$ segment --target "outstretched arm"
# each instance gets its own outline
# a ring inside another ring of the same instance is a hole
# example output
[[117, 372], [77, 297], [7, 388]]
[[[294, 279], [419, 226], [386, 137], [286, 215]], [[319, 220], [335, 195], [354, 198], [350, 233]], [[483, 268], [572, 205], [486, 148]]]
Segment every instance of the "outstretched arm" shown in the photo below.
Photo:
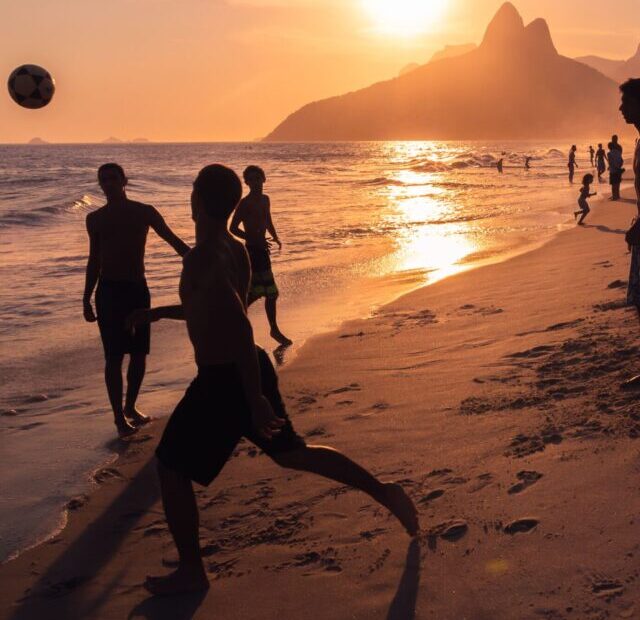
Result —
[[178, 255], [183, 256], [190, 250], [190, 247], [179, 238], [169, 227], [160, 213], [155, 208], [151, 207], [152, 211], [150, 225], [156, 233], [174, 249]]
[[132, 312], [126, 319], [126, 327], [131, 330], [140, 325], [148, 323], [152, 323], [162, 319], [185, 320], [184, 310], [182, 305], [173, 305], [171, 306], [164, 306], [148, 309], [138, 309]]
[[280, 250], [282, 248], [282, 244], [279, 238], [273, 222], [272, 217], [269, 198], [267, 196], [267, 229], [273, 239], [278, 245]]
[[86, 269], [85, 286], [83, 298], [83, 312], [85, 320], [89, 322], [93, 322], [97, 320], [91, 302], [91, 298], [95, 287], [98, 280], [100, 271], [99, 256], [99, 239], [93, 223], [93, 218], [91, 212], [86, 219], [86, 225], [90, 243], [89, 254]]

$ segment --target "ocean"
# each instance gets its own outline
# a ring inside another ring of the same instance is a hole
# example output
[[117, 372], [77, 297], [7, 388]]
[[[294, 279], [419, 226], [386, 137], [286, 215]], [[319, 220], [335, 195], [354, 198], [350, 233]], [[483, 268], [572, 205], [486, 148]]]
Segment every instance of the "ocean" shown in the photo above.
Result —
[[[536, 143], [408, 142], [292, 144], [244, 143], [0, 146], [0, 274], [4, 285], [0, 290], [0, 459], [0, 561], [44, 539], [63, 524], [68, 499], [90, 491], [92, 471], [117, 457], [118, 448], [102, 378], [102, 353], [96, 325], [83, 322], [81, 304], [88, 244], [84, 221], [87, 213], [104, 204], [96, 179], [97, 166], [110, 160], [120, 163], [128, 173], [130, 198], [155, 205], [175, 232], [190, 244], [194, 239], [189, 203], [192, 182], [201, 166], [220, 161], [240, 172], [249, 164], [262, 165], [267, 175], [265, 190], [270, 196], [275, 225], [285, 246], [271, 256], [280, 292], [279, 321], [282, 331], [296, 342], [280, 361], [289, 362], [303, 342], [350, 319], [367, 316], [399, 295], [461, 271], [506, 258], [538, 246], [570, 224], [580, 185], [570, 186], [566, 178], [566, 144]], [[153, 409], [168, 391], [176, 403], [193, 372], [193, 361], [182, 324], [154, 324], [148, 372], [139, 403], [145, 412], [165, 416], [168, 412]], [[147, 275], [154, 305], [176, 302], [181, 260], [151, 231], [147, 248]], [[250, 313], [258, 342], [273, 351], [261, 303], [256, 303]], [[586, 143], [579, 147], [577, 179], [590, 168]], [[504, 153], [505, 171], [499, 175], [494, 164]], [[532, 155], [531, 170], [524, 170], [524, 155]], [[608, 193], [608, 186], [595, 183], [595, 192]]]

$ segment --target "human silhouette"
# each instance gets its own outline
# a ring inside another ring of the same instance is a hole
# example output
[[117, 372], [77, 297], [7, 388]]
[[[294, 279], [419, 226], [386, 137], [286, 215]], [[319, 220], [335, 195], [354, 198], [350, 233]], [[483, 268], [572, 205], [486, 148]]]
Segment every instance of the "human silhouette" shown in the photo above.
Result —
[[[83, 301], [84, 319], [92, 323], [97, 320], [105, 354], [105, 380], [117, 430], [121, 436], [132, 434], [138, 426], [148, 422], [149, 418], [137, 410], [136, 403], [145, 372], [146, 360], [150, 345], [150, 332], [148, 326], [139, 330], [133, 336], [125, 327], [125, 319], [134, 309], [150, 307], [150, 296], [145, 277], [144, 255], [148, 229], [152, 229], [182, 256], [190, 249], [171, 231], [158, 211], [152, 206], [129, 200], [126, 194], [127, 178], [121, 166], [115, 163], [101, 165], [98, 171], [98, 182], [107, 200], [106, 205], [88, 214], [86, 223], [90, 244]], [[127, 385], [125, 401], [123, 407], [123, 389], [122, 366], [125, 353], [130, 356], [127, 374]], [[96, 283], [95, 312], [90, 302]]]
[[277, 301], [279, 293], [272, 270], [269, 243], [266, 237], [267, 231], [281, 251], [282, 244], [277, 234], [273, 221], [269, 196], [263, 193], [263, 186], [266, 181], [266, 175], [260, 167], [253, 165], [245, 169], [243, 177], [250, 190], [249, 194], [243, 198], [235, 211], [230, 228], [232, 234], [244, 240], [251, 264], [252, 277], [248, 300], [249, 306], [261, 297], [265, 297], [265, 310], [270, 326], [270, 335], [281, 345], [289, 345], [293, 342], [281, 332], [277, 322]]
[[202, 169], [195, 180], [192, 196], [192, 212], [196, 230], [196, 245], [184, 260], [179, 290], [182, 305], [133, 312], [128, 325], [135, 326], [163, 318], [185, 319], [199, 372], [169, 419], [156, 452], [165, 515], [179, 555], [178, 569], [164, 577], [148, 577], [144, 586], [156, 595], [170, 595], [205, 589], [209, 586], [200, 551], [198, 510], [192, 482], [208, 486], [221, 471], [242, 436], [248, 438], [280, 466], [314, 473], [364, 491], [396, 516], [412, 537], [418, 532], [417, 510], [400, 484], [380, 482], [366, 470], [339, 452], [327, 447], [309, 446], [295, 431], [287, 414], [279, 391], [276, 373], [266, 353], [255, 345], [251, 325], [247, 316], [247, 298], [250, 286], [250, 263], [244, 247], [227, 229], [227, 221], [241, 198], [242, 186], [236, 174], [225, 166], [214, 164]]
[[622, 149], [619, 144], [618, 144], [612, 140], [608, 145], [608, 149], [607, 157], [609, 165], [609, 180], [612, 190], [611, 200], [616, 201], [620, 199], [620, 187], [624, 171], [624, 161], [622, 157]]
[[590, 145], [589, 148], [590, 162], [592, 167], [594, 167], [594, 159], [595, 151], [592, 145]]
[[524, 168], [528, 170], [531, 168], [530, 161], [531, 163], [532, 157], [530, 156], [526, 156], [525, 159], [525, 163]]
[[579, 167], [576, 162], [576, 153], [577, 149], [576, 145], [572, 145], [569, 154], [568, 162], [569, 176], [569, 183], [573, 183], [574, 176], [575, 172], [575, 168]]
[[[636, 144], [633, 162], [633, 168], [635, 175], [635, 188], [637, 203], [637, 216], [633, 226], [626, 235], [626, 240], [631, 251], [631, 258], [629, 279], [627, 295], [627, 304], [635, 306], [640, 320], [640, 139]], [[620, 109], [626, 123], [633, 125], [640, 134], [640, 79], [631, 79], [624, 83], [620, 88], [622, 95]], [[625, 382], [624, 387], [640, 387], [640, 374]]]
[[596, 160], [596, 164], [598, 179], [599, 182], [602, 182], [602, 176], [606, 170], [607, 166], [607, 156], [602, 144], [603, 143], [598, 143], [598, 149], [595, 156]]
[[504, 159], [501, 157], [497, 162], [496, 166], [499, 173], [503, 173], [503, 165]]
[[582, 225], [590, 210], [587, 199], [597, 194], [595, 192], [590, 194], [590, 185], [594, 182], [594, 178], [592, 174], [586, 174], [583, 178], [582, 185], [578, 200], [579, 210], [574, 212], [574, 219], [581, 213], [581, 218], [577, 221], [578, 225]]

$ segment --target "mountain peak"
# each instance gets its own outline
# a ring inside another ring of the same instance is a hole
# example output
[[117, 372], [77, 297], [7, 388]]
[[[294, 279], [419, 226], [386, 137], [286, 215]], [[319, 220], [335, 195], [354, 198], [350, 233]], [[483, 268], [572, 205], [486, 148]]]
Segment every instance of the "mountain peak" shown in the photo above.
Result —
[[488, 26], [482, 44], [483, 47], [489, 47], [497, 45], [503, 45], [519, 37], [524, 29], [524, 23], [521, 16], [513, 4], [509, 2], [505, 2], [500, 8]]
[[558, 54], [553, 42], [547, 22], [543, 18], [538, 18], [531, 22], [525, 29], [526, 42], [530, 51], [537, 54], [549, 53]]

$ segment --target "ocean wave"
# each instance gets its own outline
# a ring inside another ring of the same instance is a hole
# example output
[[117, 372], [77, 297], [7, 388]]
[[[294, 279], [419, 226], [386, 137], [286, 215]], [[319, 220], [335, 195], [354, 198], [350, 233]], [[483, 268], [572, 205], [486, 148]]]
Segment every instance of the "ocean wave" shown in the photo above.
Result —
[[0, 228], [6, 228], [16, 226], [32, 226], [45, 225], [53, 219], [59, 218], [65, 216], [89, 212], [92, 208], [94, 204], [92, 197], [88, 195], [84, 195], [70, 203], [59, 205], [50, 205], [33, 209], [14, 209], [5, 213], [0, 216]]

